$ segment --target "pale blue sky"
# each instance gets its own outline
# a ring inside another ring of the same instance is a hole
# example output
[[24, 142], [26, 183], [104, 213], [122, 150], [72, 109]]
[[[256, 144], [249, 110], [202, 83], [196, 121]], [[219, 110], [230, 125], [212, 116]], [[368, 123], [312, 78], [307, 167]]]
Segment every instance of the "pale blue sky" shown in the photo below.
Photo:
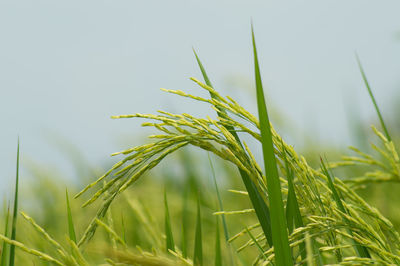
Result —
[[[107, 162], [109, 154], [119, 149], [123, 138], [139, 135], [140, 121], [112, 121], [109, 115], [140, 112], [153, 112], [161, 108], [183, 112], [189, 108], [196, 114], [203, 114], [206, 107], [166, 95], [159, 88], [183, 89], [198, 92], [187, 77], [200, 76], [191, 49], [196, 48], [216, 85], [226, 94], [232, 94], [252, 110], [251, 94], [236, 87], [250, 85], [253, 79], [250, 34], [250, 19], [254, 21], [264, 81], [268, 95], [268, 100], [301, 126], [316, 130], [334, 143], [348, 140], [348, 125], [344, 114], [343, 99], [356, 102], [365, 120], [374, 117], [373, 109], [363, 86], [354, 57], [354, 50], [358, 52], [377, 97], [386, 115], [390, 116], [393, 97], [399, 90], [400, 48], [399, 1], [333, 0], [299, 1], [167, 0], [157, 1], [113, 0], [107, 1], [1, 0], [0, 5], [0, 124], [0, 164], [2, 180], [10, 180], [14, 177], [16, 140], [19, 134], [22, 142], [22, 155], [45, 164], [54, 164], [69, 174], [67, 160], [46, 140], [51, 132], [62, 135], [79, 147], [90, 161], [96, 163]], [[239, 84], [232, 88], [232, 79]]]

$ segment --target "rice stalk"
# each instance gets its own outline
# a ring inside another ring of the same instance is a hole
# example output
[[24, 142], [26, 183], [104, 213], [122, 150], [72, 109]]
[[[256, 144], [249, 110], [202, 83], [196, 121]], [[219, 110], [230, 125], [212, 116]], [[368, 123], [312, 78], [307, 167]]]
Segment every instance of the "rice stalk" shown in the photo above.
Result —
[[17, 247], [23, 251], [29, 254], [36, 256], [41, 259], [45, 261], [51, 262], [57, 265], [64, 266], [65, 264], [47, 254], [44, 253], [37, 250], [26, 247], [25, 245], [19, 242], [6, 237], [0, 234], [0, 239], [4, 241], [10, 245], [11, 246]]

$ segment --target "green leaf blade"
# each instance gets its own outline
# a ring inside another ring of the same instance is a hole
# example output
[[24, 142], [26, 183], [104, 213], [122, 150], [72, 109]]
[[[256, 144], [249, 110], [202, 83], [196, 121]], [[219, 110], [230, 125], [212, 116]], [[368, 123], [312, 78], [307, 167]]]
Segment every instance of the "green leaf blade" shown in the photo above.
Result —
[[66, 201], [67, 211], [68, 227], [69, 237], [75, 244], [77, 243], [76, 236], [73, 219], [71, 210], [70, 205], [68, 193], [68, 191], [66, 188]]
[[[9, 252], [9, 246], [4, 240], [3, 243], [1, 255], [0, 266], [6, 266], [6, 264]], [[5, 225], [4, 234], [4, 236], [8, 237], [9, 231], [9, 223], [10, 209], [8, 204], [7, 208]]]
[[[20, 153], [20, 142], [18, 137], [17, 153], [16, 172], [16, 179], [14, 197], [14, 205], [13, 212], [12, 225], [11, 236], [11, 240], [16, 240], [17, 221], [18, 211], [18, 199], [19, 179], [19, 173]], [[10, 250], [9, 266], [14, 266], [15, 262], [15, 245], [11, 245]]]
[[261, 246], [257, 240], [253, 235], [249, 229], [247, 228], [249, 227], [245, 227], [247, 233], [250, 237], [251, 239], [259, 250], [260, 251], [260, 255], [266, 260], [267, 260], [267, 257], [265, 256], [263, 248]]
[[373, 94], [372, 90], [368, 81], [365, 73], [360, 60], [357, 54], [356, 55], [356, 59], [362, 76], [363, 80], [368, 92], [373, 104], [381, 124], [381, 126], [384, 131], [385, 135], [389, 142], [390, 140], [391, 142], [391, 137], [385, 123], [382, 115], [379, 108], [375, 98]]
[[272, 239], [274, 246], [276, 264], [279, 266], [284, 266], [293, 265], [291, 251], [289, 245], [287, 227], [283, 204], [282, 195], [278, 171], [273, 145], [271, 129], [265, 101], [261, 77], [258, 60], [253, 27], [252, 28], [252, 36], [254, 59], [255, 77], [257, 96], [257, 102], [260, 124], [262, 148], [267, 181], [267, 189], [269, 194], [271, 218]]
[[[289, 166], [289, 163], [287, 157], [287, 151], [282, 139], [281, 138], [281, 143], [282, 147], [286, 173], [288, 182], [288, 194], [286, 212], [287, 223], [289, 234], [293, 233], [294, 228], [299, 228], [304, 226], [299, 206], [297, 199], [295, 187], [294, 182], [294, 175], [292, 170]], [[299, 245], [301, 258], [305, 261], [307, 258], [307, 253], [306, 246], [304, 242]]]
[[213, 87], [209, 78], [202, 63], [201, 62], [195, 50], [193, 48], [193, 51], [195, 55], [197, 62], [202, 74], [206, 84], [207, 85], [211, 87]]

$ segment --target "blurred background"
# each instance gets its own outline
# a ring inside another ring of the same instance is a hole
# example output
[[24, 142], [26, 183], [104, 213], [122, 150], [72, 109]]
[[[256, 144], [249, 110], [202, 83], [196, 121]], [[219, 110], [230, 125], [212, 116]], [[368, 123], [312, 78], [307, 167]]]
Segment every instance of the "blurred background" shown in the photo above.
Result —
[[341, 148], [357, 141], [355, 120], [367, 126], [376, 121], [376, 116], [362, 81], [355, 59], [355, 50], [358, 53], [385, 117], [394, 121], [399, 97], [400, 39], [399, 1], [310, 1], [279, 2], [275, 1], [194, 0], [142, 1], [55, 1], [1, 0], [0, 5], [0, 146], [1, 190], [9, 188], [14, 179], [17, 136], [21, 137], [22, 171], [34, 162], [43, 164], [45, 168], [55, 167], [69, 179], [76, 178], [76, 167], [70, 162], [84, 157], [90, 165], [100, 165], [105, 168], [112, 163], [109, 154], [129, 146], [140, 144], [147, 131], [140, 129], [140, 120], [111, 120], [110, 115], [154, 112], [159, 109], [180, 112], [190, 111], [197, 115], [206, 115], [210, 112], [207, 106], [161, 92], [158, 88], [180, 89], [195, 93], [200, 90], [188, 78], [192, 76], [201, 78], [191, 47], [196, 49], [217, 89], [238, 99], [240, 103], [254, 112], [253, 72], [250, 33], [250, 20], [254, 23], [264, 81], [274, 120], [282, 121], [282, 132], [296, 148], [303, 149], [308, 135], [314, 145], [322, 143]]
[[[380, 143], [371, 135], [370, 124], [379, 125], [376, 114], [361, 77], [355, 57], [355, 51], [359, 56], [395, 143], [399, 143], [400, 122], [398, 118], [400, 95], [400, 38], [399, 1], [341, 0], [273, 1], [201, 0], [136, 1], [132, 0], [95, 1], [1, 0], [0, 5], [0, 193], [4, 211], [12, 198], [15, 173], [17, 138], [21, 138], [21, 209], [30, 214], [56, 239], [65, 239], [66, 229], [65, 188], [73, 195], [108, 169], [118, 158], [109, 158], [111, 153], [143, 143], [151, 130], [140, 128], [141, 120], [111, 120], [110, 115], [137, 113], [153, 113], [160, 109], [179, 113], [186, 112], [197, 116], [216, 115], [208, 106], [162, 92], [160, 88], [177, 89], [200, 95], [205, 95], [188, 77], [201, 77], [192, 49], [196, 49], [214, 85], [222, 94], [231, 96], [247, 109], [256, 114], [250, 25], [253, 20], [270, 116], [279, 133], [315, 166], [321, 153], [333, 161], [346, 152], [346, 146], [353, 145], [370, 153], [368, 142]], [[193, 248], [196, 200], [201, 197], [205, 243], [213, 243], [215, 225], [216, 197], [212, 176], [216, 176], [227, 211], [252, 207], [245, 196], [230, 193], [228, 189], [244, 189], [236, 169], [212, 155], [210, 160], [204, 151], [194, 152], [193, 148], [185, 148], [148, 173], [113, 204], [111, 213], [117, 233], [127, 237], [127, 243], [132, 247], [139, 245], [148, 250], [163, 243], [163, 190], [168, 193], [174, 232], [180, 243], [188, 242], [190, 253]], [[398, 207], [400, 184], [387, 183], [370, 185], [357, 191], [400, 229], [400, 215]], [[81, 210], [81, 205], [91, 192], [76, 200], [71, 200], [78, 235], [82, 235], [90, 217], [94, 216], [97, 206]], [[242, 227], [256, 222], [255, 215], [245, 215], [241, 219], [227, 218], [230, 235], [237, 233]], [[43, 241], [29, 231], [31, 227], [19, 226], [21, 241], [42, 250]], [[356, 177], [364, 173], [365, 168], [336, 171], [342, 177]], [[254, 248], [241, 255], [246, 265], [258, 251]], [[107, 234], [100, 230], [95, 240], [110, 242]], [[31, 263], [32, 257], [18, 255], [20, 265]], [[103, 257], [93, 254], [91, 262], [103, 261]], [[207, 244], [205, 254], [212, 254], [212, 246]], [[148, 232], [148, 223], [154, 227], [155, 232]], [[251, 148], [260, 148], [253, 141]], [[247, 239], [239, 239], [238, 246]], [[183, 237], [187, 230], [188, 240]]]

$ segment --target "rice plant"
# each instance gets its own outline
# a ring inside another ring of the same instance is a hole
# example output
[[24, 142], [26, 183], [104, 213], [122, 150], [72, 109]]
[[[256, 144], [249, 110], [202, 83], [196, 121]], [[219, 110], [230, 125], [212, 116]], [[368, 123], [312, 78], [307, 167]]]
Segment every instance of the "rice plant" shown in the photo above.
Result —
[[[20, 212], [18, 230], [25, 233], [16, 235], [18, 202], [19, 155], [17, 159], [16, 187], [11, 232], [9, 237], [9, 210], [5, 211], [4, 232], [0, 237], [3, 242], [1, 265], [19, 265], [33, 259], [36, 265], [248, 265], [400, 265], [400, 236], [392, 222], [357, 193], [359, 189], [379, 183], [400, 182], [400, 161], [396, 147], [389, 133], [360, 63], [361, 74], [377, 112], [384, 133], [372, 127], [380, 143], [372, 145], [373, 155], [351, 146], [355, 156], [343, 156], [342, 160], [330, 162], [321, 155], [320, 166], [314, 167], [281, 137], [270, 122], [263, 87], [254, 33], [252, 29], [252, 45], [258, 115], [252, 114], [231, 97], [221, 95], [213, 85], [199, 56], [195, 54], [204, 82], [196, 78], [190, 80], [210, 97], [194, 95], [179, 90], [161, 89], [165, 92], [205, 104], [215, 112], [215, 117], [197, 117], [187, 113], [173, 113], [159, 110], [157, 114], [133, 114], [112, 116], [113, 119], [144, 119], [142, 126], [152, 128], [155, 133], [149, 136], [151, 142], [113, 153], [122, 158], [102, 175], [85, 186], [70, 201], [67, 190], [63, 191], [54, 183], [40, 183], [41, 188], [50, 186], [55, 190], [53, 203], [62, 202], [62, 208], [57, 208], [50, 214], [55, 224], [58, 216], [64, 217], [64, 223], [44, 226], [24, 212]], [[161, 162], [184, 151], [188, 146], [206, 152], [212, 177], [207, 180], [195, 171], [187, 151], [181, 160], [185, 173], [183, 182], [169, 177], [164, 170], [165, 185], [153, 177]], [[231, 189], [221, 188], [220, 179], [214, 168], [215, 163], [226, 172]], [[259, 144], [263, 161], [259, 162], [247, 143], [249, 139]], [[359, 167], [358, 176], [340, 177], [334, 173], [352, 172], [350, 167]]]

